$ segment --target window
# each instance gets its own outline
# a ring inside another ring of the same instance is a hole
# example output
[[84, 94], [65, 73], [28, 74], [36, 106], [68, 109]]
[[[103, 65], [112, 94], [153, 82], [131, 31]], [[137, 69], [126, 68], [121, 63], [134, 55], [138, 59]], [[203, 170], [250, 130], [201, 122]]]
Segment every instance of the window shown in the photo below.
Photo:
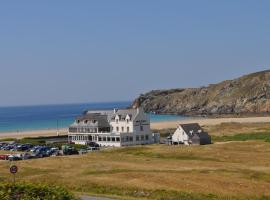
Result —
[[116, 141], [120, 142], [118, 141], [120, 141], [120, 137], [116, 137]]
[[139, 136], [136, 136], [136, 141], [139, 141]]
[[127, 119], [126, 122], [129, 123], [129, 119]]
[[112, 141], [114, 142], [115, 141], [115, 137], [112, 137]]
[[141, 140], [144, 140], [144, 135], [141, 135]]
[[143, 126], [141, 124], [140, 129], [140, 131], [143, 131]]
[[149, 140], [149, 136], [147, 134], [145, 137], [146, 140]]
[[119, 127], [116, 127], [116, 131], [119, 132]]
[[131, 135], [129, 138], [129, 141], [133, 141], [133, 137]]
[[129, 132], [129, 127], [127, 127], [127, 132]]
[[92, 136], [88, 136], [88, 140], [91, 141], [92, 141]]
[[106, 141], [106, 137], [104, 137], [103, 136], [102, 141]]
[[98, 140], [98, 141], [102, 141], [101, 137], [99, 135]]
[[107, 137], [107, 141], [111, 141], [111, 137]]
[[124, 127], [121, 127], [122, 131], [123, 133], [124, 131]]

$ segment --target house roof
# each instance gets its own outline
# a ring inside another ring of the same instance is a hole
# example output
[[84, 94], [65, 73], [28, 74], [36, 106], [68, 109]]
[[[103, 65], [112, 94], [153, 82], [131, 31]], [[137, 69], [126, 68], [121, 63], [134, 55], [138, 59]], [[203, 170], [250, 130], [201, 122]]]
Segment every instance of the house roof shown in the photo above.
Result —
[[114, 118], [118, 115], [120, 119], [121, 120], [125, 120], [127, 115], [129, 115], [130, 119], [133, 120], [137, 114], [137, 110], [135, 109], [121, 109], [117, 110], [117, 108], [113, 114], [110, 119], [116, 119]]
[[178, 125], [181, 126], [184, 131], [189, 135], [191, 135], [205, 133], [204, 131], [198, 123], [192, 123], [188, 124], [182, 124]]
[[[198, 123], [192, 123], [188, 124], [179, 124], [178, 131], [180, 127], [184, 131], [186, 135], [187, 134], [189, 142], [191, 139], [193, 144], [211, 144], [211, 137], [208, 133], [204, 131]], [[176, 131], [175, 133], [177, 133]]]
[[98, 113], [87, 113], [83, 115], [76, 118], [76, 120], [82, 121], [82, 122], [87, 120], [88, 122], [84, 125], [90, 125], [98, 127], [110, 127], [110, 125], [107, 118], [107, 115], [105, 115]]
[[87, 111], [87, 114], [95, 114], [93, 113], [99, 114], [97, 113], [104, 115], [106, 115], [107, 116], [109, 121], [114, 120], [117, 114], [119, 116], [120, 120], [125, 120], [127, 115], [129, 115], [131, 121], [132, 120], [133, 120], [137, 114], [137, 109], [115, 109], [113, 110], [107, 110], [95, 111], [93, 110]]

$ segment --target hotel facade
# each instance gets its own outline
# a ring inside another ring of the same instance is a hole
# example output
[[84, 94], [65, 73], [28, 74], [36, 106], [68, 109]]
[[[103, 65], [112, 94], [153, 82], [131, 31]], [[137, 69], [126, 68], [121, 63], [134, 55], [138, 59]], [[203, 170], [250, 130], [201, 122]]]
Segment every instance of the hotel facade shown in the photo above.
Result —
[[111, 111], [89, 111], [85, 112], [82, 116], [77, 117], [75, 121], [69, 128], [68, 136], [69, 142], [86, 145], [90, 143], [94, 142], [102, 146], [112, 146], [116, 147], [138, 145], [157, 143], [159, 142], [159, 134], [152, 134], [150, 127], [150, 120], [148, 115], [144, 112], [142, 108], [138, 108], [136, 109], [115, 109]]

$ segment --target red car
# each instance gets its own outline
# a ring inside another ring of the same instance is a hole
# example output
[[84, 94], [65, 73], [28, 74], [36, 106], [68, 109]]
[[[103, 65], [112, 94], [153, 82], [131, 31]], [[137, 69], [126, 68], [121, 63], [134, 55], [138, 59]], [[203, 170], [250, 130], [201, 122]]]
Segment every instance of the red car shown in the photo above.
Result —
[[0, 160], [9, 160], [9, 155], [0, 155]]

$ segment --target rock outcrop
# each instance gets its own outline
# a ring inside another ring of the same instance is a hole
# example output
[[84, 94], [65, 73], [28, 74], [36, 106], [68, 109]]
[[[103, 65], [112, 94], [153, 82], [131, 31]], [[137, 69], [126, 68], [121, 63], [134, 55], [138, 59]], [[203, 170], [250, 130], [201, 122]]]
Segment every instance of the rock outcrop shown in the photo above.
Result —
[[244, 76], [237, 79], [224, 81], [217, 84], [212, 84], [207, 87], [179, 89], [163, 90], [154, 90], [145, 94], [140, 95], [133, 103], [132, 106], [136, 107], [140, 105], [144, 107], [145, 111], [150, 112], [168, 114], [195, 115], [209, 115], [232, 114], [255, 114], [270, 113], [270, 70], [255, 73]]

